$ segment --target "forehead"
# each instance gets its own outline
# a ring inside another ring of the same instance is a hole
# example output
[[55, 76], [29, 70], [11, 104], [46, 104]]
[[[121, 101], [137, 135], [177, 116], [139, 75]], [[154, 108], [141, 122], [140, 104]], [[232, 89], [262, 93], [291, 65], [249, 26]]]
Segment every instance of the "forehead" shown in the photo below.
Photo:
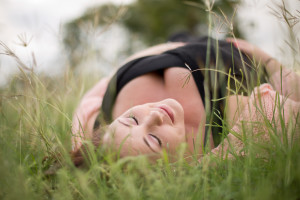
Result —
[[129, 134], [133, 134], [135, 132], [144, 132], [146, 131], [144, 127], [142, 126], [135, 126], [126, 124], [121, 121], [122, 120], [116, 119], [109, 127], [109, 131], [112, 133], [120, 135], [120, 134], [124, 134], [128, 135]]

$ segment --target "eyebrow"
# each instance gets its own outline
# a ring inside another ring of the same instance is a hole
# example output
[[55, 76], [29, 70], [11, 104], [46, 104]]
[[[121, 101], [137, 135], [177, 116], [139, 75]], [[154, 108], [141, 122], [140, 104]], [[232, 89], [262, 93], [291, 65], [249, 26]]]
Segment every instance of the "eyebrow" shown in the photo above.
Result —
[[118, 122], [128, 127], [131, 127], [131, 125], [125, 123], [118, 119], [117, 122]]

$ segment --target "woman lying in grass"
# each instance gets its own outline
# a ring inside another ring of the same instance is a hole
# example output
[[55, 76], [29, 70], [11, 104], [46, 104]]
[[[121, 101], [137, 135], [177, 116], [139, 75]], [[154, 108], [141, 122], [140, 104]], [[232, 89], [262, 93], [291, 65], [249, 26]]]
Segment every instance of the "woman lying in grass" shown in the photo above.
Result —
[[[178, 39], [174, 38], [171, 42], [155, 46], [130, 57], [114, 76], [103, 79], [92, 88], [83, 98], [74, 115], [72, 131], [73, 152], [75, 165], [79, 165], [84, 161], [80, 152], [83, 140], [92, 140], [95, 145], [105, 146], [118, 153], [120, 157], [141, 155], [149, 155], [150, 160], [155, 160], [160, 157], [162, 152], [166, 151], [171, 159], [181, 144], [187, 143], [187, 155], [202, 155], [205, 147], [209, 147], [214, 154], [219, 154], [223, 148], [228, 149], [230, 142], [241, 152], [243, 146], [242, 139], [237, 136], [242, 135], [243, 121], [259, 122], [277, 120], [283, 115], [283, 110], [274, 109], [277, 104], [285, 108], [283, 120], [286, 124], [291, 117], [296, 122], [300, 106], [300, 93], [297, 87], [300, 83], [300, 78], [294, 73], [284, 68], [274, 59], [264, 52], [243, 40], [228, 39], [227, 41], [217, 41], [210, 38], [199, 38], [186, 37]], [[219, 145], [224, 129], [229, 126], [230, 132], [224, 145]], [[261, 133], [263, 129], [253, 127], [253, 133]], [[276, 91], [281, 95], [276, 97]]]

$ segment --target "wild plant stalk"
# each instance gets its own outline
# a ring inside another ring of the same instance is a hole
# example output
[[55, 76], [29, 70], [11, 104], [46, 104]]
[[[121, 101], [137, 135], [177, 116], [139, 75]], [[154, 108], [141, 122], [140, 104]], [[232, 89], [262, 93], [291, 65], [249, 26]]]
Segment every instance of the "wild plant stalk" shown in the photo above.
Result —
[[[244, 129], [245, 136], [243, 139], [247, 156], [240, 156], [236, 155], [234, 159], [226, 159], [210, 155], [203, 158], [202, 162], [186, 163], [183, 145], [179, 150], [178, 162], [170, 163], [166, 155], [154, 165], [149, 163], [145, 156], [131, 157], [115, 160], [113, 154], [103, 152], [101, 148], [89, 152], [89, 156], [87, 159], [88, 167], [81, 169], [75, 168], [71, 161], [69, 153], [71, 132], [70, 127], [73, 110], [86, 89], [96, 81], [87, 79], [79, 76], [75, 77], [71, 73], [66, 74], [65, 80], [42, 77], [31, 71], [27, 72], [15, 54], [5, 52], [15, 59], [24, 73], [15, 77], [6, 89], [1, 89], [0, 106], [0, 199], [133, 199], [298, 199], [300, 195], [298, 188], [300, 184], [300, 152], [299, 137], [289, 141], [288, 135], [295, 135], [297, 130], [292, 126], [283, 127], [284, 142], [278, 136], [278, 131], [271, 122], [266, 120], [264, 125], [270, 138], [269, 142], [256, 141], [251, 135], [251, 130]], [[223, 130], [229, 132], [230, 128], [224, 123]], [[3, 48], [10, 49], [2, 43]], [[61, 161], [58, 166], [57, 160]]]

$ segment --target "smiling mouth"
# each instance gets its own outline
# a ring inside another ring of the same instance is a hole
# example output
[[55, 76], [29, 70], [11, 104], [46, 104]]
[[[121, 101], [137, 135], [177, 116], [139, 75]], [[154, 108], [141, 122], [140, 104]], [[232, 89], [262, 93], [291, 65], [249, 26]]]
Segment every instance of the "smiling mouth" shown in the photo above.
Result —
[[168, 115], [168, 116], [171, 120], [174, 125], [174, 115], [172, 110], [166, 105], [162, 105], [162, 106], [157, 107], [160, 108], [164, 113]]

